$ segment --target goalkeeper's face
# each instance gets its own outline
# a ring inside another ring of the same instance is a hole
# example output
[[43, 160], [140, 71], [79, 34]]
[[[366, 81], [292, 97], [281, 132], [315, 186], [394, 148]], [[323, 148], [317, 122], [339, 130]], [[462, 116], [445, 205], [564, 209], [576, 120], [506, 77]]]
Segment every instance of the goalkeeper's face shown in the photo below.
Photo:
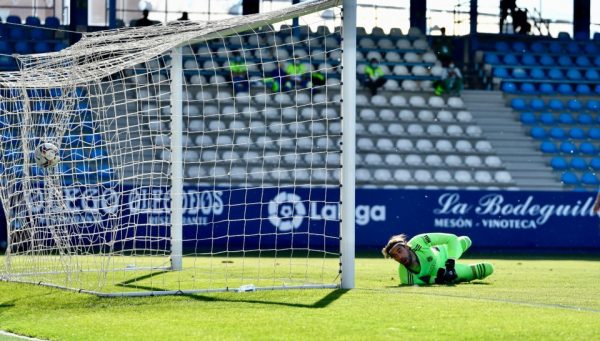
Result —
[[410, 264], [412, 259], [412, 255], [408, 246], [398, 243], [391, 248], [389, 252], [390, 257], [397, 261], [398, 262], [406, 266]]

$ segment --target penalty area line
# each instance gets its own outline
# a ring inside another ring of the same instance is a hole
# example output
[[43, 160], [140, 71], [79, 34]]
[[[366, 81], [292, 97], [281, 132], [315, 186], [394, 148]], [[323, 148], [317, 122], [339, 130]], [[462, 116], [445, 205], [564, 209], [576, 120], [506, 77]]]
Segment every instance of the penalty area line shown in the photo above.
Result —
[[0, 330], [0, 337], [6, 337], [7, 340], [15, 339], [22, 340], [43, 341], [45, 341], [42, 339], [34, 338], [17, 334], [16, 334], [2, 330]]
[[[534, 302], [523, 301], [499, 298], [479, 297], [456, 295], [433, 293], [405, 292], [405, 294], [411, 294], [427, 296], [432, 296], [452, 298], [466, 299], [495, 302], [502, 303], [508, 303], [517, 305], [521, 305], [544, 308], [554, 308], [577, 311], [586, 312], [600, 313], [600, 309], [574, 306], [559, 304], [538, 303]], [[377, 291], [399, 293], [395, 291], [385, 289], [381, 290], [365, 289], [358, 289], [361, 290], [370, 290]]]

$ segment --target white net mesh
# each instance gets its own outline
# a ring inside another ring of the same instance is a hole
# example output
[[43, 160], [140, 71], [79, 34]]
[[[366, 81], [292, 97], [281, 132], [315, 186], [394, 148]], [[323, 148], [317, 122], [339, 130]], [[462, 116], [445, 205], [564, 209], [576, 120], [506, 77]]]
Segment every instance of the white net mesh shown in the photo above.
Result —
[[[21, 71], [1, 74], [0, 124], [2, 161], [0, 193], [7, 218], [9, 243], [1, 275], [3, 279], [40, 283], [104, 293], [220, 290], [248, 285], [260, 288], [326, 286], [339, 284], [339, 239], [341, 124], [340, 112], [341, 16], [336, 1], [318, 1], [286, 10], [211, 23], [179, 22], [168, 25], [86, 34], [80, 42], [58, 53], [19, 57]], [[40, 168], [33, 159], [33, 152], [42, 142], [57, 145], [62, 160], [56, 167]], [[182, 215], [174, 218], [177, 208], [170, 198], [181, 198]], [[299, 17], [299, 26], [289, 26], [293, 17]], [[177, 258], [182, 248], [184, 258]]]

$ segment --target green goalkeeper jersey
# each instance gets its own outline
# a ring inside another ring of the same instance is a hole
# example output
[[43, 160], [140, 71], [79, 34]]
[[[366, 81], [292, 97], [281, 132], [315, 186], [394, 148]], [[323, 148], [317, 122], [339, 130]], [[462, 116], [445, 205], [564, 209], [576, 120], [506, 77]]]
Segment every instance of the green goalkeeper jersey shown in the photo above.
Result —
[[407, 243], [418, 257], [420, 268], [419, 273], [412, 272], [403, 265], [399, 263], [399, 276], [401, 284], [411, 285], [416, 284], [429, 284], [434, 283], [439, 268], [444, 268], [447, 258], [458, 259], [462, 253], [461, 244], [457, 236], [452, 234], [440, 233], [427, 233], [415, 236]]

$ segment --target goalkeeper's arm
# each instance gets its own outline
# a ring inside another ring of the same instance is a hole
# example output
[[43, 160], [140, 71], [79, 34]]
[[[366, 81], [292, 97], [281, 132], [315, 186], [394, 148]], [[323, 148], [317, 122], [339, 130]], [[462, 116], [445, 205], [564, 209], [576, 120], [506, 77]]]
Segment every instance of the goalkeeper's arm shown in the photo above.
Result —
[[455, 260], [459, 258], [462, 250], [460, 242], [457, 236], [452, 234], [444, 233], [427, 233], [425, 234], [421, 234], [414, 237], [409, 241], [409, 245], [413, 247], [417, 245], [430, 246], [446, 245], [448, 250], [448, 258]]

